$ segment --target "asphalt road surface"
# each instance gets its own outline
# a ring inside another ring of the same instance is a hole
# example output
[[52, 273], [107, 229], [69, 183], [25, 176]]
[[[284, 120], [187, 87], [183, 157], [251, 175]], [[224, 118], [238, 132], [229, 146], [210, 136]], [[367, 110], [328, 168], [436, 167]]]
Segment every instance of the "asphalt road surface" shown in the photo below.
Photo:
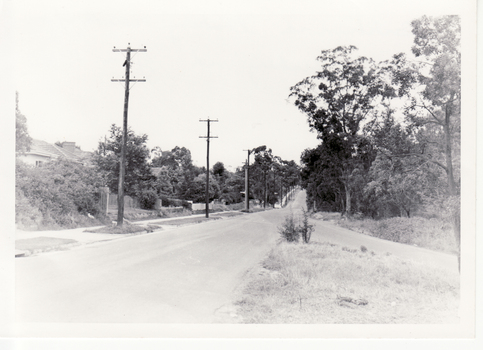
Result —
[[[16, 317], [18, 322], [131, 323], [221, 323], [219, 310], [231, 304], [234, 290], [240, 285], [246, 272], [258, 264], [275, 244], [279, 236], [277, 228], [291, 210], [296, 213], [305, 203], [305, 193], [300, 191], [294, 202], [287, 208], [232, 217], [150, 234], [129, 237], [108, 242], [89, 245], [67, 251], [48, 253], [30, 257], [16, 259]], [[448, 269], [457, 269], [456, 257], [419, 248], [381, 240], [337, 227], [327, 222], [316, 221], [316, 229], [311, 239], [318, 241], [327, 241], [358, 249], [362, 244], [370, 251], [395, 254], [401, 257], [438, 265]]]
[[247, 270], [254, 266], [267, 254], [278, 238], [277, 228], [288, 209], [249, 214], [182, 227], [175, 229], [90, 245], [68, 251], [40, 254], [42, 255], [16, 259], [16, 313], [18, 322], [67, 322], [88, 323], [92, 322], [113, 323], [118, 322], [141, 323], [204, 323], [217, 322], [216, 310], [229, 303], [232, 293]]

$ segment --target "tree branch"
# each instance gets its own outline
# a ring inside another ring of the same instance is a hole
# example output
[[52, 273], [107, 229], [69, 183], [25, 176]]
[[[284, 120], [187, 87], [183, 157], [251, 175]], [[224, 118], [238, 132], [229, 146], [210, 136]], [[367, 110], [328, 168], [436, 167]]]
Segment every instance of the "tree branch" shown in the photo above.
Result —
[[389, 158], [397, 157], [401, 158], [413, 156], [420, 158], [439, 166], [440, 167], [446, 171], [444, 172], [448, 172], [448, 168], [444, 165], [436, 160], [430, 159], [423, 154], [417, 153], [411, 153], [392, 154], [388, 154], [381, 149], [377, 149], [379, 151]]
[[443, 126], [444, 125], [444, 121], [440, 120], [427, 106], [423, 104], [424, 105], [414, 105], [414, 107], [419, 107], [427, 110], [430, 114], [436, 121], [436, 123]]

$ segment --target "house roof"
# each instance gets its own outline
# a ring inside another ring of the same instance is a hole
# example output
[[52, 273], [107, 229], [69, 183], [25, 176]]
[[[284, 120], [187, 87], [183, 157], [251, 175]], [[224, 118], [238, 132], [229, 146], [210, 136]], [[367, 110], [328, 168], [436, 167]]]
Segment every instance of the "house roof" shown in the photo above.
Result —
[[81, 161], [90, 152], [84, 152], [77, 148], [72, 152], [64, 148], [54, 144], [51, 144], [41, 140], [32, 139], [30, 150], [27, 154], [34, 154], [44, 156], [51, 158], [63, 158], [74, 161]]

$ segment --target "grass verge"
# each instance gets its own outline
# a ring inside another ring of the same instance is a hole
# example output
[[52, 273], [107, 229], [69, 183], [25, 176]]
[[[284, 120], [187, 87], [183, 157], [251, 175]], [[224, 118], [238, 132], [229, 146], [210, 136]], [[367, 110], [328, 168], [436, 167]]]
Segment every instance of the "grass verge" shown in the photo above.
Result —
[[328, 243], [294, 244], [282, 242], [274, 248], [258, 270], [251, 273], [242, 295], [236, 304], [238, 314], [243, 323], [271, 323], [356, 324], [392, 324], [447, 323], [458, 322], [459, 286], [459, 274], [405, 260], [391, 255], [377, 255], [364, 249], [356, 250]]
[[34, 237], [36, 238], [21, 239], [15, 241], [15, 249], [21, 250], [27, 252], [27, 255], [33, 254], [39, 252], [51, 251], [64, 249], [68, 245], [73, 245], [77, 243], [77, 241], [72, 239], [66, 239], [47, 237]]
[[160, 223], [160, 224], [165, 225], [172, 225], [176, 226], [201, 223], [207, 221], [218, 220], [222, 218], [218, 216], [219, 217], [214, 216], [216, 217], [208, 217], [210, 218], [202, 217], [196, 217], [177, 219], [169, 220], [161, 222]]
[[356, 232], [391, 241], [418, 246], [433, 250], [454, 254], [456, 254], [456, 244], [453, 233], [451, 224], [447, 222], [435, 218], [429, 219], [418, 217], [407, 218], [403, 217], [396, 217], [378, 220], [366, 218], [362, 219], [354, 218], [341, 218], [339, 213], [328, 213], [324, 212], [312, 214], [312, 218], [320, 220], [327, 220]]
[[114, 226], [106, 226], [96, 229], [88, 229], [84, 232], [96, 233], [117, 234], [131, 234], [145, 232], [154, 232], [152, 231], [158, 227], [155, 225], [142, 226], [130, 224], [125, 222], [122, 226], [112, 225]]

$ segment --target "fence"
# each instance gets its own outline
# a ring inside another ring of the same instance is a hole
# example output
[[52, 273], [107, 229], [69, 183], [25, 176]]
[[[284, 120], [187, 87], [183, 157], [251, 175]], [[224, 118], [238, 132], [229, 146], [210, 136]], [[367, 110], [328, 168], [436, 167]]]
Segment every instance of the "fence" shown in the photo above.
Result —
[[[126, 195], [125, 197], [124, 195], [124, 207], [129, 208], [135, 208], [139, 209], [140, 207], [139, 201], [137, 199]], [[109, 194], [109, 206], [117, 206], [117, 194]]]
[[[204, 210], [206, 207], [206, 203], [193, 203], [192, 206], [192, 210], [195, 211], [200, 210]], [[212, 210], [213, 208], [213, 203], [209, 203], [209, 209]]]
[[[172, 209], [175, 211], [180, 208], [180, 210], [185, 209], [197, 211], [205, 210], [207, 204], [203, 203], [193, 203], [190, 201], [178, 200], [170, 199], [169, 201], [167, 200], [158, 199], [156, 202], [155, 209], [159, 210], [162, 209]], [[213, 202], [209, 203], [209, 210], [220, 210], [218, 209], [226, 210], [240, 210], [244, 208], [244, 203], [239, 203], [230, 205], [226, 205], [218, 201]], [[124, 198], [124, 204], [125, 208], [133, 208], [140, 209], [140, 204], [138, 199], [125, 195]], [[109, 207], [113, 206], [117, 206], [117, 194], [108, 193], [108, 201]], [[255, 203], [254, 201], [250, 201], [250, 207], [259, 207], [259, 202]], [[184, 205], [182, 207], [180, 203]]]

